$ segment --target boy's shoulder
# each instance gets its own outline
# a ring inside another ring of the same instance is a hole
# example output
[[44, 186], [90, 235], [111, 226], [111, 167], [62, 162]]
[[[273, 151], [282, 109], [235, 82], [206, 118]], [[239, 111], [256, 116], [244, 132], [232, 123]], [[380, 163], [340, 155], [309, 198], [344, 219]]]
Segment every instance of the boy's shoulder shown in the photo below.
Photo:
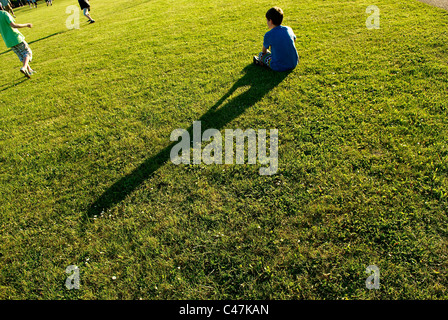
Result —
[[285, 31], [289, 33], [291, 32], [294, 33], [291, 27], [282, 25], [280, 25], [266, 32], [265, 35], [273, 35], [284, 34], [285, 32]]
[[0, 20], [2, 23], [3, 27], [6, 27], [6, 24], [9, 28], [10, 27], [10, 23], [15, 22], [15, 20], [8, 12], [2, 11], [0, 9]]
[[288, 30], [293, 31], [291, 27], [289, 26], [283, 26], [282, 24], [282, 26], [284, 30]]
[[0, 11], [0, 16], [4, 18], [7, 18], [12, 19], [12, 17], [8, 12], [1, 10]]

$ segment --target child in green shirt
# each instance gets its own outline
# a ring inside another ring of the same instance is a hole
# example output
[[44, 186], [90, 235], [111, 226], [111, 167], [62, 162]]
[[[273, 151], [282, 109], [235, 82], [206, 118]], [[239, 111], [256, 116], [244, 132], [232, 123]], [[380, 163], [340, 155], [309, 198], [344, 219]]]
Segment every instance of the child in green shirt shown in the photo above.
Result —
[[3, 11], [3, 7], [0, 2], [0, 32], [3, 39], [7, 48], [11, 48], [12, 51], [16, 53], [23, 65], [20, 70], [26, 77], [30, 78], [34, 72], [29, 65], [29, 63], [32, 59], [32, 52], [28, 44], [26, 43], [25, 38], [16, 28], [24, 28], [26, 27], [31, 28], [33, 24], [16, 24], [14, 19], [7, 11]]

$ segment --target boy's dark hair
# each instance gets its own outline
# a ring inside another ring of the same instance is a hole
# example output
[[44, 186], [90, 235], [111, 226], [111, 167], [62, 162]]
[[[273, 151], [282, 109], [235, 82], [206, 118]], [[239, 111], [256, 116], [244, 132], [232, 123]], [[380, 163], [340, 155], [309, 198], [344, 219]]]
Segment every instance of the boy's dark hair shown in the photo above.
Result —
[[266, 18], [269, 20], [272, 20], [273, 24], [277, 26], [281, 25], [281, 24], [283, 20], [283, 11], [281, 8], [277, 7], [272, 7], [274, 8], [269, 9], [266, 14]]

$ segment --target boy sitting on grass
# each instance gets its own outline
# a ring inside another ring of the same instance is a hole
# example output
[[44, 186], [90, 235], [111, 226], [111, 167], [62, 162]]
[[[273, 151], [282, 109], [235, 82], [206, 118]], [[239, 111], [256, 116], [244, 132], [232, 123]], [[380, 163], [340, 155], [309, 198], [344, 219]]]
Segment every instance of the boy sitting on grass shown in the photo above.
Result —
[[16, 24], [14, 18], [10, 14], [3, 10], [3, 7], [0, 3], [0, 32], [7, 48], [11, 48], [12, 51], [18, 56], [20, 60], [23, 64], [23, 66], [20, 70], [26, 77], [30, 78], [34, 71], [30, 68], [29, 63], [32, 59], [32, 52], [24, 37], [16, 28], [24, 28], [26, 27], [31, 28], [33, 24]]
[[[253, 60], [254, 64], [268, 67], [275, 71], [285, 71], [294, 69], [297, 65], [299, 60], [298, 54], [295, 45], [296, 36], [294, 34], [293, 30], [289, 27], [281, 25], [283, 20], [283, 12], [281, 8], [277, 7], [273, 7], [267, 11], [266, 15], [267, 23], [269, 30], [264, 37], [262, 52], [260, 52], [258, 56], [254, 56]], [[268, 51], [270, 47], [272, 51]]]

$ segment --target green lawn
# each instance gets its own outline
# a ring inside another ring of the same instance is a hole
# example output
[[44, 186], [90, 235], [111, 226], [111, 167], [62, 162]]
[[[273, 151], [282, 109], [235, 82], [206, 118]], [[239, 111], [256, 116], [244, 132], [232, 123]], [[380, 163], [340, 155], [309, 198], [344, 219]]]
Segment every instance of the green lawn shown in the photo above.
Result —
[[[31, 80], [23, 77], [17, 57], [0, 42], [0, 299], [448, 299], [448, 120], [447, 113], [448, 89], [448, 12], [411, 0], [386, 1], [284, 0], [279, 2], [240, 0], [127, 0], [119, 2], [91, 0], [92, 16], [97, 22], [89, 26], [82, 15], [80, 29], [66, 29], [66, 6], [78, 4], [76, 0], [55, 0], [51, 8], [41, 1], [37, 9], [16, 8], [17, 23], [33, 23], [33, 29], [21, 29], [33, 51], [32, 67], [38, 72]], [[279, 129], [279, 171], [273, 176], [259, 176], [260, 165], [174, 165], [169, 159], [171, 131], [178, 128], [189, 128], [196, 119], [202, 121], [203, 129]], [[285, 12], [284, 24], [294, 28], [301, 62], [293, 72], [280, 74], [251, 65], [253, 55], [259, 52], [267, 29], [264, 14], [273, 5], [279, 5]], [[70, 265], [79, 266], [81, 286], [79, 290], [67, 290], [65, 268]], [[371, 264], [380, 268], [380, 290], [367, 290], [365, 269]], [[366, 8], [373, 3], [380, 8], [380, 29], [366, 29]]]

